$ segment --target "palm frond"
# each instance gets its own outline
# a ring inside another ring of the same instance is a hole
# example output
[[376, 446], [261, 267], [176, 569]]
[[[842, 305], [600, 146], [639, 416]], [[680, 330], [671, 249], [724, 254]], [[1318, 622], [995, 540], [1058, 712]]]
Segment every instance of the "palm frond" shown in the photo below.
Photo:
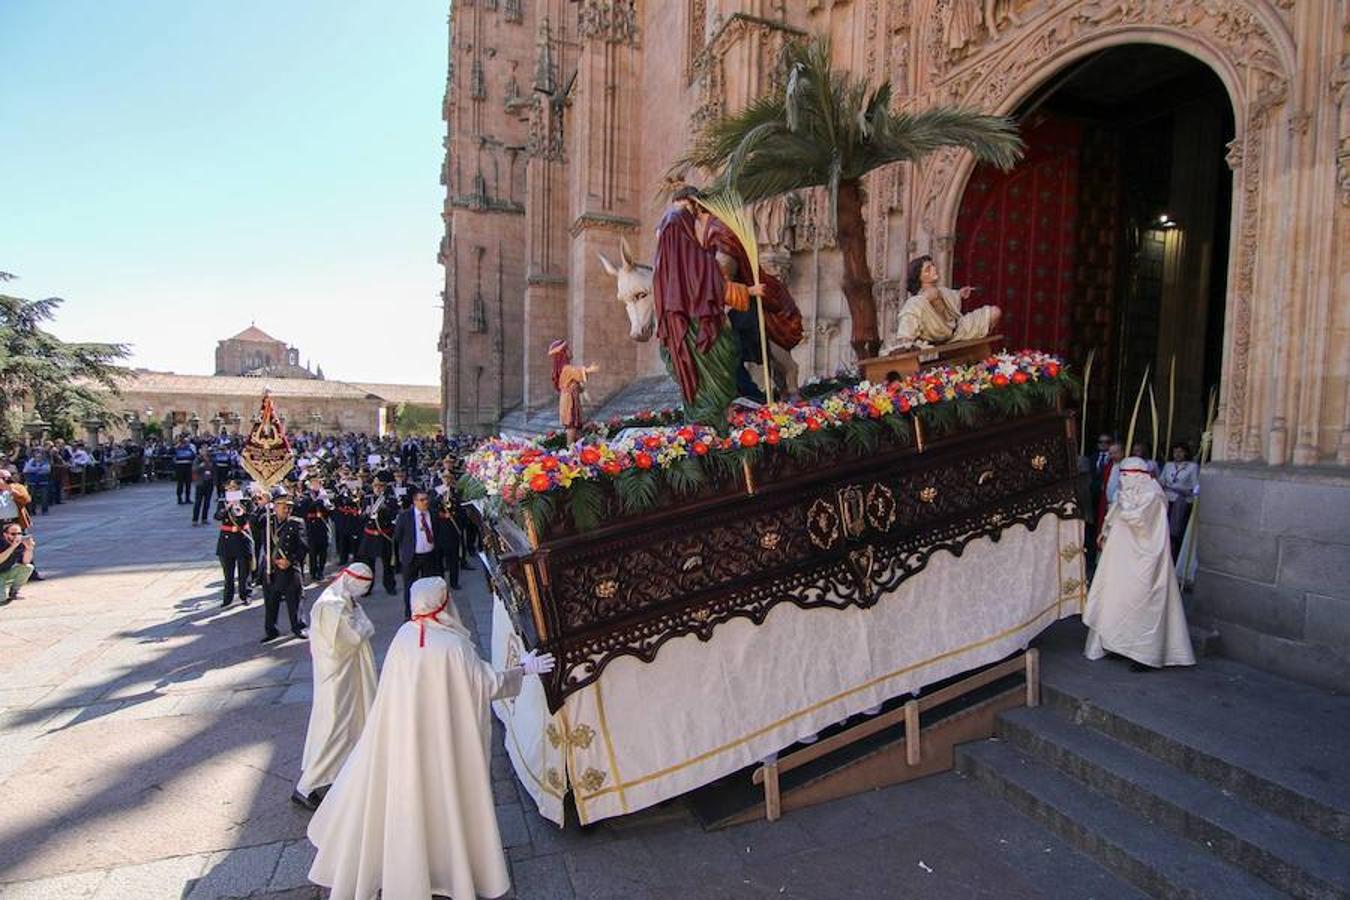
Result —
[[791, 191], [861, 178], [874, 169], [897, 161], [917, 161], [943, 147], [954, 146], [969, 150], [978, 159], [1007, 169], [1021, 157], [1022, 145], [1012, 120], [953, 107], [941, 107], [911, 114], [891, 112], [892, 88], [886, 81], [874, 89], [850, 72], [832, 67], [829, 41], [824, 38], [790, 44], [783, 53], [789, 74], [784, 91], [757, 98], [739, 111], [708, 123], [688, 150], [672, 167], [672, 172], [697, 167], [714, 173], [714, 189], [734, 188], [745, 199], [754, 202]]

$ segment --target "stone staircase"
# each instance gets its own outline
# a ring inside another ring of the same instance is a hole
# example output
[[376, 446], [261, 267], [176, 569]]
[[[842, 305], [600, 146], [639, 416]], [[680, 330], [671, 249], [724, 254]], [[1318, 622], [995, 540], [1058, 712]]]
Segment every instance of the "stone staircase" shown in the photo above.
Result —
[[1350, 699], [1284, 680], [1225, 659], [1205, 659], [1194, 669], [1133, 674], [1119, 659], [1090, 663], [1080, 655], [1082, 628], [1062, 622], [1043, 645], [1042, 707], [1014, 709], [999, 716], [995, 739], [957, 747], [956, 768], [1151, 896], [1198, 898], [1350, 898]]

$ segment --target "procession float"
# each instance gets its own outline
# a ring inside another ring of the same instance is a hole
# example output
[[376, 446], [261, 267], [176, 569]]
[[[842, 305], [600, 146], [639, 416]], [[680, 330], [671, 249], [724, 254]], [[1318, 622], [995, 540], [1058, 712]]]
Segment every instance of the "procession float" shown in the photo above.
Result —
[[[561, 824], [569, 791], [582, 824], [635, 811], [755, 766], [751, 779], [767, 788], [756, 814], [776, 817], [781, 809], [942, 768], [951, 740], [919, 741], [919, 717], [934, 705], [920, 690], [1018, 654], [1048, 624], [1080, 611], [1084, 593], [1083, 531], [1075, 495], [1076, 445], [1066, 399], [1075, 384], [1061, 360], [1036, 351], [993, 353], [972, 364], [932, 366], [887, 383], [859, 381], [817, 396], [730, 412], [725, 429], [681, 422], [673, 411], [594, 429], [577, 443], [492, 439], [468, 460], [465, 485], [483, 520], [487, 576], [494, 596], [493, 655], [508, 666], [528, 647], [554, 653], [558, 668], [516, 699], [498, 704], [513, 765], [545, 816]], [[793, 758], [779, 753], [862, 712], [893, 707], [798, 750], [809, 759], [889, 730], [912, 735], [884, 746], [871, 772], [817, 778], [792, 802], [772, 783]], [[983, 715], [1034, 696], [1034, 670], [1025, 685], [996, 696]], [[973, 688], [1034, 666], [1034, 658], [1017, 656]], [[960, 739], [976, 737], [987, 724], [955, 729]]]
[[[573, 363], [562, 340], [551, 347], [565, 433], [538, 440], [491, 439], [467, 461], [463, 488], [483, 521], [485, 567], [494, 603], [492, 650], [499, 667], [536, 646], [556, 656], [556, 670], [497, 707], [513, 767], [546, 818], [585, 824], [623, 815], [687, 794], [705, 824], [744, 821], [950, 767], [953, 744], [990, 734], [996, 711], [1037, 700], [1037, 657], [1029, 642], [1054, 620], [1079, 612], [1084, 598], [1083, 528], [1076, 496], [1075, 378], [1062, 359], [1036, 350], [1003, 350], [996, 306], [966, 307], [974, 288], [946, 289], [928, 256], [910, 261], [908, 300], [881, 332], [867, 264], [861, 177], [878, 166], [955, 144], [996, 165], [1011, 166], [1021, 148], [1011, 121], [958, 110], [895, 114], [886, 84], [872, 91], [831, 67], [828, 44], [789, 47], [785, 88], [706, 128], [682, 163], [717, 174], [712, 194], [672, 176], [651, 265], [638, 264], [624, 243], [619, 266], [602, 257], [628, 313], [634, 341], [657, 339], [667, 371], [680, 388], [684, 407], [587, 429], [575, 413], [589, 367]], [[737, 185], [757, 200], [788, 189], [825, 187], [834, 210], [858, 365], [855, 374], [797, 388], [791, 353], [805, 329], [787, 286], [759, 268], [754, 224]]]

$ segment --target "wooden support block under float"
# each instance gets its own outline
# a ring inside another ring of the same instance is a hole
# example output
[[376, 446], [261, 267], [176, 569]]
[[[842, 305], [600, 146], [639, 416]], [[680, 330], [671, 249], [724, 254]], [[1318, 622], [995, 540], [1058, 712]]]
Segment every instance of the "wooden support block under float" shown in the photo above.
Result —
[[[1039, 704], [1039, 652], [1032, 649], [939, 689], [784, 756], [778, 757], [752, 772], [752, 784], [764, 786], [764, 801], [717, 823], [721, 827], [766, 818], [772, 822], [786, 812], [952, 769], [956, 745], [993, 736], [997, 714], [1024, 705], [1034, 706]], [[904, 722], [907, 735], [799, 785], [784, 788], [780, 780], [785, 774]], [[1026, 675], [1026, 683], [1008, 689], [924, 727], [918, 727], [918, 714], [934, 709], [1019, 672]]]

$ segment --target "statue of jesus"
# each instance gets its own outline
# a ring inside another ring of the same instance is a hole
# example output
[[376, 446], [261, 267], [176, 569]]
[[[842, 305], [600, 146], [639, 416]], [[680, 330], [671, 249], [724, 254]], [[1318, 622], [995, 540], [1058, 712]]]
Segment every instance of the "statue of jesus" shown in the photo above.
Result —
[[907, 275], [908, 298], [900, 310], [894, 339], [888, 347], [892, 350], [926, 348], [947, 342], [973, 340], [993, 334], [999, 324], [1001, 312], [998, 306], [987, 305], [962, 313], [962, 302], [969, 298], [975, 288], [967, 286], [957, 290], [941, 286], [937, 267], [930, 256], [924, 255], [910, 262]]

